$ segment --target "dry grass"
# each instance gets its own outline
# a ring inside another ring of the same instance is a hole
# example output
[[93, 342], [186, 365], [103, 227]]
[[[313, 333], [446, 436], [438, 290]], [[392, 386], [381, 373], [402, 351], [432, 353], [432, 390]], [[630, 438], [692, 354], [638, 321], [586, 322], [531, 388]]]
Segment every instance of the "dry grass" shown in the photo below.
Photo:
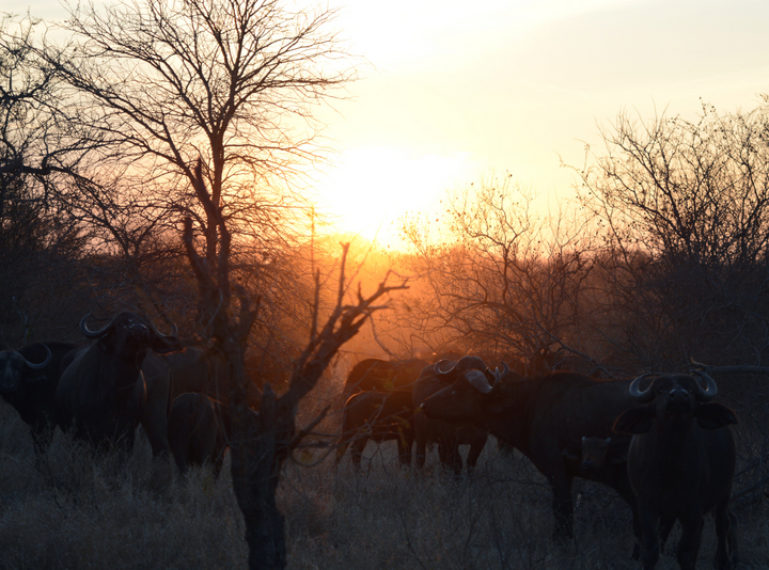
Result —
[[[432, 455], [425, 475], [399, 469], [393, 443], [366, 449], [363, 475], [355, 475], [347, 457], [336, 470], [331, 456], [310, 468], [288, 461], [278, 499], [286, 515], [290, 568], [327, 570], [356, 568], [421, 569], [525, 569], [529, 568], [618, 569], [639, 567], [631, 558], [630, 510], [608, 489], [586, 482], [577, 483], [576, 540], [560, 548], [549, 539], [552, 526], [551, 495], [543, 477], [520, 455], [502, 455], [492, 442], [484, 452], [474, 477], [457, 479], [440, 472]], [[185, 480], [169, 476], [168, 465], [154, 464], [147, 444], [142, 438], [127, 461], [114, 453], [99, 457], [61, 433], [45, 458], [36, 461], [27, 430], [9, 406], [0, 404], [0, 567], [21, 569], [60, 568], [245, 568], [247, 554], [242, 520], [233, 495], [227, 467], [217, 481], [206, 469], [194, 470]], [[748, 496], [737, 508], [743, 568], [769, 568], [769, 507], [760, 492]], [[715, 546], [712, 520], [707, 520], [698, 567], [710, 569]], [[766, 444], [766, 438], [740, 433], [737, 441], [754, 452]], [[677, 568], [669, 545], [658, 568]]]

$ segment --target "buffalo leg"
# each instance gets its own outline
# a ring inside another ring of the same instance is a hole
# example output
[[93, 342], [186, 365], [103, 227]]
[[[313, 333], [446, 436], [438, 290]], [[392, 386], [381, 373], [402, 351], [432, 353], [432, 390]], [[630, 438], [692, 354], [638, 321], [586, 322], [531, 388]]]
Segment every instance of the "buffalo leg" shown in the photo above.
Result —
[[638, 515], [640, 536], [640, 554], [642, 565], [645, 570], [650, 570], [654, 568], [659, 558], [659, 517], [653, 512], [646, 508], [639, 508]]
[[716, 510], [715, 516], [717, 539], [718, 543], [715, 561], [715, 567], [719, 570], [727, 570], [735, 567], [737, 563], [737, 547], [735, 523], [735, 518], [726, 504], [721, 504]]
[[571, 493], [572, 485], [572, 479], [563, 473], [562, 475], [551, 478], [551, 485], [553, 492], [553, 510], [555, 519], [554, 538], [559, 541], [573, 537], [573, 506]]
[[482, 444], [471, 444], [467, 457], [466, 463], [468, 472], [472, 472], [476, 465], [480, 455], [482, 453], [485, 443], [485, 439]]
[[351, 457], [353, 465], [356, 471], [360, 471], [361, 462], [362, 454], [367, 442], [367, 438], [362, 437], [357, 439], [351, 444], [350, 449]]
[[426, 438], [417, 435], [416, 439], [415, 462], [416, 467], [421, 471], [424, 467], [426, 456]]
[[441, 464], [445, 467], [454, 471], [456, 475], [460, 475], [462, 468], [462, 459], [456, 444], [447, 440], [439, 441], [439, 455]]
[[413, 442], [413, 438], [407, 436], [403, 434], [400, 434], [397, 440], [399, 460], [401, 466], [409, 466], [411, 463], [411, 453]]
[[682, 533], [677, 554], [677, 558], [679, 565], [682, 570], [694, 570], [700, 545], [703, 525], [703, 520], [702, 516], [682, 520]]
[[659, 528], [660, 550], [664, 550], [668, 538], [676, 519], [671, 515], [664, 515], [660, 517]]

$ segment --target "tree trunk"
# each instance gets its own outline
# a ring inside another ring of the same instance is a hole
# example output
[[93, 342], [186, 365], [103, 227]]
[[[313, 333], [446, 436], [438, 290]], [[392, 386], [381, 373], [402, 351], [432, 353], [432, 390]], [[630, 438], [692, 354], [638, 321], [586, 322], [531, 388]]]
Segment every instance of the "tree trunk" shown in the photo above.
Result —
[[286, 554], [284, 518], [278, 509], [275, 498], [282, 465], [288, 451], [293, 433], [293, 413], [289, 410], [283, 410], [271, 389], [265, 386], [259, 414], [252, 412], [241, 399], [234, 407], [233, 424], [233, 439], [231, 447], [231, 466], [234, 492], [243, 515], [246, 528], [245, 536], [249, 549], [249, 569], [281, 569], [286, 567]]
[[277, 474], [273, 474], [270, 448], [274, 446], [274, 442], [265, 442], [273, 434], [265, 433], [259, 438], [260, 442], [250, 445], [233, 445], [231, 451], [233, 486], [239, 506], [243, 514], [246, 529], [245, 536], [249, 551], [249, 569], [281, 569], [286, 567], [286, 556], [284, 519], [277, 507], [275, 499], [276, 490], [279, 479]]

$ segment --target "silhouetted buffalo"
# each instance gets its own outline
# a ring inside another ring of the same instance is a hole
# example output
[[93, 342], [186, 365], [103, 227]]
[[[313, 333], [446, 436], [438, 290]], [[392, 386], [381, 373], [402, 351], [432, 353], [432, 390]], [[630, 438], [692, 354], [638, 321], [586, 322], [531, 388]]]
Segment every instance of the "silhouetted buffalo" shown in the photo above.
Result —
[[430, 441], [437, 443], [441, 464], [459, 474], [462, 470], [462, 460], [459, 450], [459, 445], [466, 444], [470, 446], [466, 461], [468, 472], [474, 468], [487, 440], [488, 435], [487, 431], [470, 422], [461, 423], [444, 421], [433, 417], [427, 417], [421, 410], [420, 406], [425, 400], [451, 383], [454, 374], [461, 374], [463, 370], [481, 364], [485, 368], [480, 359], [475, 357], [465, 357], [457, 361], [444, 360], [423, 369], [412, 390], [412, 400], [415, 409], [414, 420], [414, 428], [416, 447], [416, 466], [420, 468], [424, 467], [427, 445]]
[[70, 363], [62, 373], [56, 392], [57, 422], [65, 429], [74, 424], [76, 436], [98, 445], [119, 443], [129, 448], [132, 444], [135, 429], [141, 419], [147, 399], [147, 389], [143, 375], [140, 370], [146, 354], [149, 350], [157, 352], [168, 352], [181, 349], [177, 337], [161, 334], [144, 318], [128, 312], [117, 314], [105, 327], [94, 330], [87, 326], [88, 314], [80, 320], [80, 331], [93, 341], [90, 345], [77, 350]]
[[695, 371], [694, 375], [678, 374], [654, 376], [645, 389], [642, 385], [650, 375], [639, 376], [629, 385], [629, 394], [642, 405], [627, 410], [618, 417], [615, 426], [616, 432], [633, 434], [628, 453], [628, 473], [639, 511], [641, 546], [641, 558], [644, 568], [649, 569], [655, 566], [659, 556], [659, 539], [657, 530], [660, 522], [679, 520], [683, 531], [676, 556], [681, 568], [694, 570], [701, 538], [704, 514], [711, 512], [715, 515], [718, 544], [715, 561], [717, 569], [733, 568], [737, 561], [737, 543], [733, 517], [729, 505], [735, 462], [735, 446], [729, 425], [738, 422], [734, 413], [722, 405], [711, 401], [717, 394], [716, 382], [705, 373]]
[[428, 363], [419, 359], [392, 360], [388, 361], [377, 359], [364, 359], [356, 364], [349, 373], [345, 383], [344, 392], [345, 398], [360, 391], [378, 391], [382, 392], [401, 391], [410, 391], [414, 382]]
[[0, 395], [16, 409], [22, 419], [30, 428], [36, 451], [40, 452], [48, 447], [56, 423], [55, 399], [56, 389], [62, 372], [77, 346], [71, 343], [55, 342], [30, 344], [18, 350], [0, 351]]
[[203, 394], [188, 392], [178, 396], [173, 400], [168, 419], [168, 439], [171, 451], [180, 472], [184, 474], [191, 465], [212, 464], [215, 476], [219, 475], [226, 449], [229, 444], [231, 431], [228, 412], [221, 403]]
[[368, 391], [354, 394], [347, 399], [343, 411], [342, 434], [338, 443], [336, 458], [337, 465], [350, 445], [351, 458], [356, 470], [360, 468], [361, 456], [368, 440], [379, 442], [393, 440], [397, 442], [400, 465], [410, 465], [414, 432], [412, 423], [413, 411], [411, 393], [407, 391], [378, 392]]
[[552, 489], [556, 539], [573, 535], [572, 479], [576, 476], [591, 479], [591, 474], [583, 471], [578, 462], [567, 460], [566, 455], [580, 455], [582, 437], [609, 437], [615, 417], [634, 404], [627, 390], [630, 381], [601, 382], [578, 374], [560, 372], [529, 380], [511, 372], [504, 365], [502, 370], [490, 370], [479, 357], [466, 357], [454, 366], [437, 363], [434, 368], [447, 386], [424, 400], [421, 406], [429, 417], [454, 422], [471, 422], [521, 451], [547, 479]]
[[186, 347], [181, 350], [165, 354], [160, 354], [150, 351], [146, 355], [142, 364], [142, 371], [146, 380], [147, 394], [146, 402], [141, 413], [141, 422], [155, 454], [169, 451], [168, 432], [168, 416], [172, 402], [179, 395], [189, 392], [205, 394], [220, 402], [226, 394], [226, 388], [222, 383], [225, 361], [220, 351], [195, 347]]
[[[628, 503], [633, 514], [633, 531], [636, 538], [632, 555], [633, 559], [638, 559], [640, 555], [640, 530], [635, 496], [631, 487], [627, 471], [627, 456], [630, 443], [630, 436], [620, 434], [609, 437], [582, 437], [581, 456], [576, 457], [566, 454], [569, 459], [580, 461], [579, 470], [582, 477], [602, 483], [616, 490], [621, 497]], [[664, 545], [674, 521], [666, 518], [661, 521], [659, 531], [661, 544]]]

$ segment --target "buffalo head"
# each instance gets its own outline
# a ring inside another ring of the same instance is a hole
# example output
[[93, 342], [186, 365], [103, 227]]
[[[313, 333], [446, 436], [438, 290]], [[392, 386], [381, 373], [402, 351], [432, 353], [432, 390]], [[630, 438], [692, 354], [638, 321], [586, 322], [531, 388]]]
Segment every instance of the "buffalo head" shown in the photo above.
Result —
[[[656, 376], [646, 374], [635, 378], [628, 388], [629, 395], [639, 402], [639, 406], [629, 409], [618, 417], [614, 430], [621, 433], [636, 434], [647, 433], [657, 420], [684, 423], [694, 418], [702, 428], [715, 429], [737, 422], [736, 417], [732, 411], [720, 404], [710, 402], [718, 393], [716, 384], [712, 377], [701, 371], [696, 371], [691, 374], [671, 374]], [[643, 383], [648, 380], [646, 387], [642, 387]]]
[[466, 356], [457, 361], [443, 360], [424, 370], [422, 375], [432, 375], [446, 386], [429, 396], [421, 403], [420, 408], [429, 416], [450, 421], [472, 420], [482, 413], [484, 405], [493, 399], [488, 396], [493, 394], [496, 386], [503, 378], [507, 380], [513, 374], [504, 363], [501, 368], [491, 370], [480, 357]]
[[42, 345], [46, 351], [46, 355], [42, 362], [34, 362], [27, 359], [21, 352], [14, 350], [10, 350], [0, 351], [0, 393], [7, 394], [16, 392], [24, 378], [33, 379], [34, 377], [29, 374], [30, 371], [41, 370], [45, 369], [52, 360], [52, 352], [46, 345]]
[[181, 349], [181, 345], [174, 333], [168, 335], [161, 333], [147, 320], [137, 315], [127, 312], [122, 312], [117, 315], [107, 324], [100, 328], [92, 329], [87, 324], [90, 312], [80, 319], [80, 329], [82, 334], [88, 338], [94, 339], [104, 347], [106, 351], [116, 354], [139, 354], [143, 355], [146, 348], [158, 353], [174, 352]]

